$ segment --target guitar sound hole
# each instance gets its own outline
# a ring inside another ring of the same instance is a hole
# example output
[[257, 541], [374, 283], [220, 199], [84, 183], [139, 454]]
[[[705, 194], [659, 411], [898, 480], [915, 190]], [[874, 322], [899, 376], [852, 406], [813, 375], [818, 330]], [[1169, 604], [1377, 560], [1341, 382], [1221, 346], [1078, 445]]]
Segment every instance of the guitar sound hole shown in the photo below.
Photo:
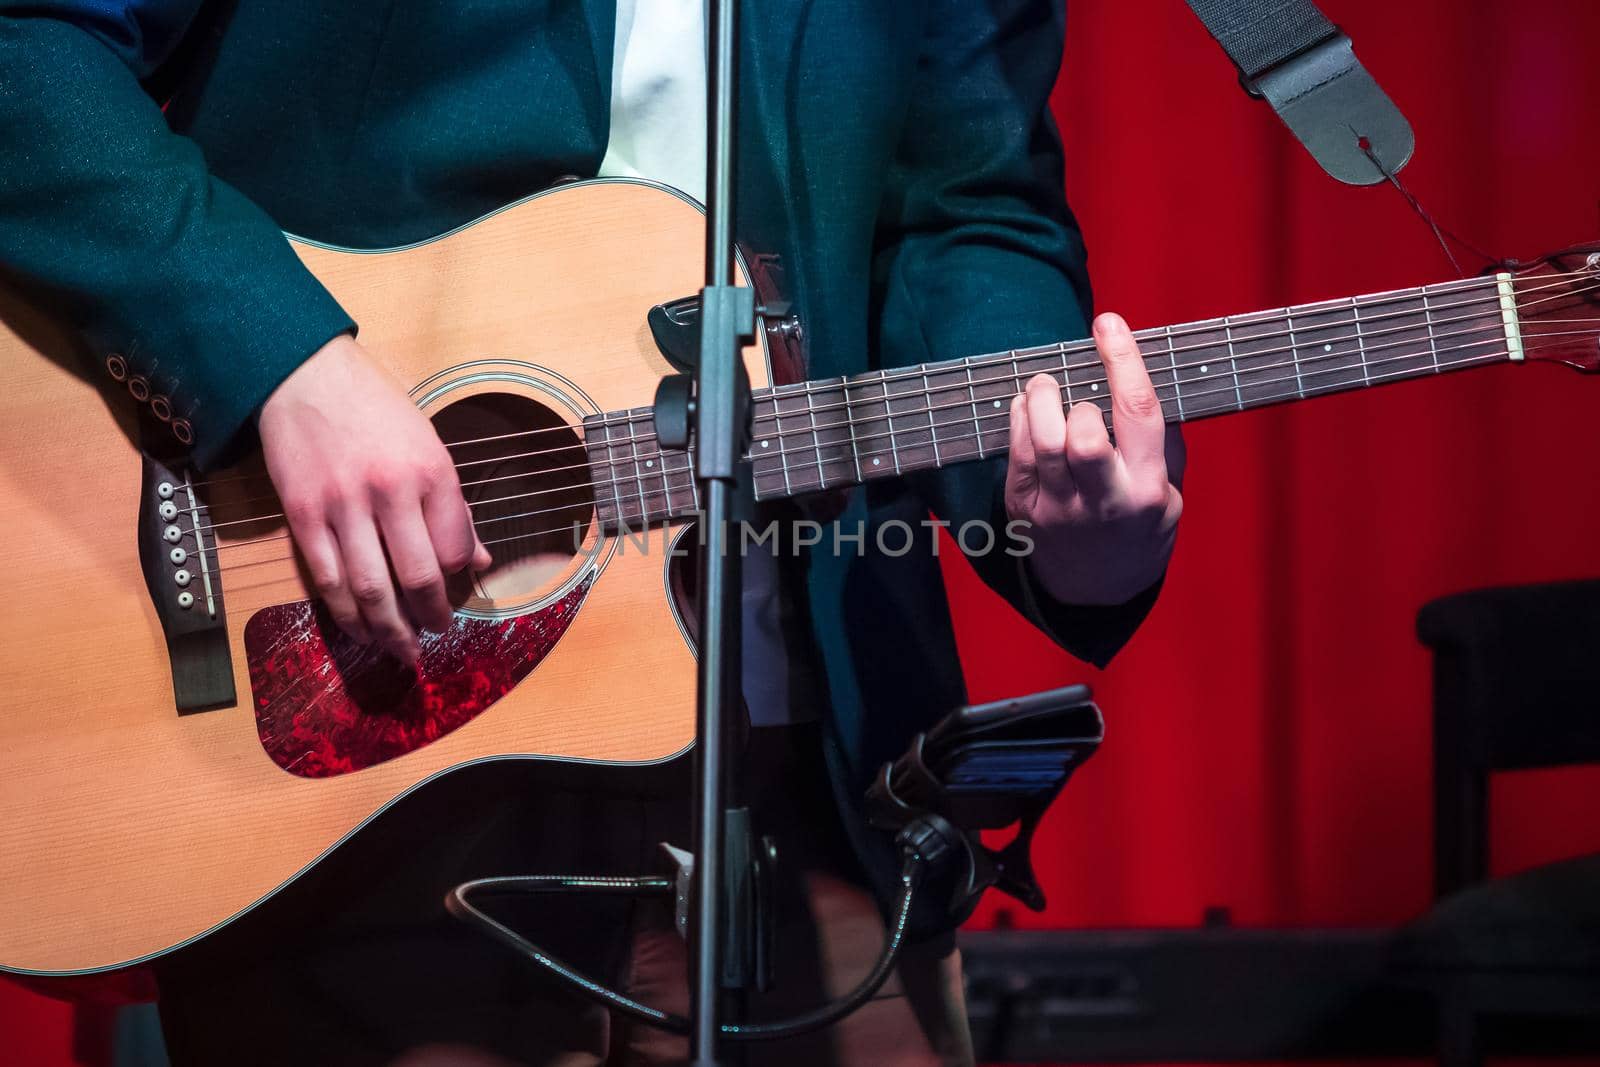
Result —
[[525, 396], [486, 392], [453, 402], [433, 415], [433, 423], [452, 454], [479, 537], [495, 559], [490, 569], [475, 576], [475, 595], [490, 600], [523, 599], [556, 588], [574, 572], [595, 539], [593, 494], [582, 439], [556, 411]]

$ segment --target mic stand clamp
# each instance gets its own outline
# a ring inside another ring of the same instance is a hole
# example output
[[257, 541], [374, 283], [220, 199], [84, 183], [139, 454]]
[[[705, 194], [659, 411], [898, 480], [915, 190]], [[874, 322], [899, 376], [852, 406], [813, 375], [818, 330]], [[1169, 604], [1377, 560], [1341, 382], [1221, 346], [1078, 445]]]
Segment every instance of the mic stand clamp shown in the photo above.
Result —
[[[958, 926], [971, 915], [985, 890], [993, 886], [1037, 912], [1046, 903], [1030, 855], [1036, 827], [1076, 768], [1099, 748], [1104, 723], [1085, 686], [1075, 686], [994, 704], [958, 709], [927, 732], [917, 734], [906, 754], [882, 766], [867, 793], [865, 810], [870, 826], [893, 833], [925, 833], [932, 826], [955, 843], [955, 857], [929, 863], [924, 883], [931, 896], [943, 897], [943, 913], [916, 913], [913, 925], [919, 934]], [[979, 832], [1017, 825], [1012, 841], [997, 850], [983, 844]]]

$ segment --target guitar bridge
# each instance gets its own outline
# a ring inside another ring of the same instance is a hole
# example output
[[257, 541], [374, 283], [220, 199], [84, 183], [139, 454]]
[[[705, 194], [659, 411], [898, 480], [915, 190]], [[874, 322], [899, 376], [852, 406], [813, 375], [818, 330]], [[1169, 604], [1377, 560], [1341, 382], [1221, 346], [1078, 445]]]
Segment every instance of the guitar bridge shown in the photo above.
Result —
[[142, 473], [138, 525], [138, 544], [141, 569], [167, 642], [176, 710], [183, 715], [232, 705], [237, 702], [221, 587], [209, 525], [209, 512], [195, 490], [192, 469], [159, 461], [145, 453]]

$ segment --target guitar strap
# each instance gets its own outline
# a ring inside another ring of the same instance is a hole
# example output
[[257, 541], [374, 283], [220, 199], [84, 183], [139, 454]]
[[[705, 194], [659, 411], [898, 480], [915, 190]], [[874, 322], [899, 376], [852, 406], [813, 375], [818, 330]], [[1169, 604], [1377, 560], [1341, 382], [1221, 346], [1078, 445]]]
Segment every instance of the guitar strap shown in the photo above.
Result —
[[1355, 57], [1351, 40], [1309, 0], [1186, 0], [1238, 69], [1241, 85], [1250, 96], [1266, 100], [1327, 173], [1346, 184], [1367, 185], [1383, 182], [1408, 162], [1414, 149], [1414, 134], [1406, 119]]

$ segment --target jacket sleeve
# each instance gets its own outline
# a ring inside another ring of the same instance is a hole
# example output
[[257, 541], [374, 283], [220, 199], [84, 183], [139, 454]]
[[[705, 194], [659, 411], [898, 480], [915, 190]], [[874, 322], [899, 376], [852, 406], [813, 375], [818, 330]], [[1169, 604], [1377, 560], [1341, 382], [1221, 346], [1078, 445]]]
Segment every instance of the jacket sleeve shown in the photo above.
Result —
[[[882, 306], [875, 352], [880, 365], [891, 367], [1013, 349], [1086, 336], [1090, 298], [1082, 237], [1064, 198], [1062, 146], [1047, 103], [1060, 66], [1065, 23], [1063, 0], [934, 0], [929, 10], [908, 116], [892, 169], [875, 248], [874, 283]], [[1120, 607], [1076, 606], [1057, 602], [1039, 585], [1025, 561], [1002, 550], [1008, 539], [998, 535], [995, 551], [969, 557], [983, 580], [1072, 654], [1101, 666], [1127, 641], [1153, 605], [1160, 583]], [[936, 516], [958, 527], [974, 519], [1005, 527], [1003, 459], [920, 475], [914, 485]]]
[[158, 105], [140, 86], [177, 44], [203, 0], [0, 0], [0, 264], [0, 273], [56, 305], [101, 356], [117, 352], [192, 426], [194, 459], [204, 468], [218, 462], [268, 394], [301, 362], [334, 336], [355, 328], [349, 317], [301, 263], [272, 219], [236, 190], [211, 176], [196, 144], [171, 132]]

